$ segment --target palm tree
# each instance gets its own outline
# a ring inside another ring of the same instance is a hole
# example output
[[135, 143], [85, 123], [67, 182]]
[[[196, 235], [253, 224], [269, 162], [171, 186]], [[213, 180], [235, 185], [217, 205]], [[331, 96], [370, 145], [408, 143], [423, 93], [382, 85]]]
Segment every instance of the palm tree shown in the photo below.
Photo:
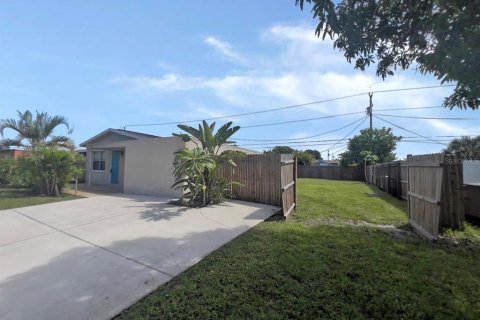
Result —
[[0, 145], [3, 147], [17, 146], [35, 150], [42, 146], [51, 147], [57, 146], [70, 149], [74, 149], [74, 143], [68, 136], [58, 136], [54, 135], [54, 129], [60, 125], [66, 126], [68, 130], [68, 134], [71, 134], [73, 130], [70, 126], [68, 120], [62, 116], [51, 116], [45, 112], [36, 112], [35, 119], [31, 112], [27, 110], [23, 113], [19, 111], [18, 112], [19, 119], [4, 119], [0, 120], [0, 133], [3, 138], [4, 134], [4, 129], [10, 129], [16, 131], [17, 135], [14, 139], [4, 138], [0, 141]]
[[186, 142], [193, 141], [196, 145], [200, 147], [207, 152], [213, 155], [217, 155], [224, 144], [229, 144], [234, 143], [228, 139], [241, 128], [239, 126], [231, 127], [232, 123], [233, 122], [229, 122], [219, 128], [215, 134], [213, 132], [217, 123], [213, 122], [210, 126], [205, 120], [203, 123], [198, 125], [198, 129], [185, 125], [178, 125], [178, 127], [189, 134], [178, 134], [174, 133], [173, 135], [181, 137]]
[[461, 138], [452, 140], [449, 144], [445, 151], [445, 152], [454, 154], [462, 158], [471, 159], [480, 157], [480, 136], [475, 137], [471, 138], [471, 137], [466, 136]]
[[[231, 144], [230, 137], [241, 128], [238, 126], [232, 127], [232, 122], [227, 123], [221, 127], [214, 133], [215, 127], [215, 122], [210, 125], [205, 121], [198, 125], [198, 129], [185, 125], [177, 125], [181, 129], [188, 133], [186, 134], [172, 134], [180, 137], [186, 142], [192, 142], [198, 147], [189, 152], [185, 150], [178, 153], [174, 165], [174, 170], [176, 177], [176, 181], [174, 187], [182, 187], [187, 193], [182, 197], [187, 199], [190, 205], [194, 203], [194, 198], [201, 194], [203, 198], [201, 202], [204, 206], [213, 203], [217, 203], [223, 200], [223, 196], [227, 193], [228, 186], [234, 182], [227, 182], [226, 179], [219, 176], [216, 171], [225, 163], [235, 167], [236, 165], [233, 160], [234, 156], [239, 155], [243, 153], [222, 148], [225, 144]], [[189, 172], [188, 166], [194, 166], [197, 162], [204, 165], [201, 171], [194, 170]], [[208, 158], [212, 160], [213, 166], [204, 162]], [[202, 191], [192, 193], [193, 189], [197, 189], [201, 186]]]

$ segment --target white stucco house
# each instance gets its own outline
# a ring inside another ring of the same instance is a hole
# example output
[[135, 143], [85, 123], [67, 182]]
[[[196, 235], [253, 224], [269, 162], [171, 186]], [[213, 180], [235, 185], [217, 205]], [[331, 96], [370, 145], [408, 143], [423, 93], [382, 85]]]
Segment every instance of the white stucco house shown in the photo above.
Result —
[[[173, 169], [174, 153], [185, 148], [194, 148], [195, 144], [191, 142], [185, 142], [178, 136], [163, 137], [131, 131], [110, 128], [81, 143], [80, 146], [86, 148], [86, 184], [93, 187], [98, 186], [104, 186], [125, 193], [151, 195], [175, 198], [180, 197], [181, 191], [170, 188], [174, 182]], [[242, 151], [248, 154], [258, 153], [252, 150], [231, 146], [227, 149]]]

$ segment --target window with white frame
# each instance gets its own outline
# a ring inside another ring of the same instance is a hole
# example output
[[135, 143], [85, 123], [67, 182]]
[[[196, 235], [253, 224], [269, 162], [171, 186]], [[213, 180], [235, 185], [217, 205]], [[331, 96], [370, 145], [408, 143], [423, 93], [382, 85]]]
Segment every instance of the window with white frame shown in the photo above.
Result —
[[103, 151], [94, 151], [93, 154], [93, 167], [92, 167], [94, 171], [104, 171], [105, 169], [105, 152]]

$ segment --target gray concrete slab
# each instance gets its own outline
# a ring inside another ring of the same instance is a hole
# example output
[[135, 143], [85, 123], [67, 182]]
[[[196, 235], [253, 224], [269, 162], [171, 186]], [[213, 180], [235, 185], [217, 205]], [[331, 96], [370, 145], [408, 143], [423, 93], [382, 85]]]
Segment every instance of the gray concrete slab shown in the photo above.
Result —
[[278, 208], [245, 202], [233, 201], [209, 208], [189, 209], [168, 204], [168, 199], [143, 196], [122, 195], [109, 195], [18, 209], [0, 211], [0, 312], [2, 319], [107, 319], [116, 314], [173, 277], [196, 263], [211, 252], [276, 212]]

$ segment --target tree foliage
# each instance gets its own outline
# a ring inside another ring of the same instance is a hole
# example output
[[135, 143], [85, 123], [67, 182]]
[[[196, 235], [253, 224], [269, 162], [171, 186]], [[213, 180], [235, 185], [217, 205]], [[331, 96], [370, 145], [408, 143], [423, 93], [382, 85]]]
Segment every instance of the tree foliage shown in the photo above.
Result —
[[444, 105], [451, 108], [456, 107], [477, 109], [480, 104], [480, 79], [477, 73], [480, 67], [480, 0], [463, 1], [462, 0], [344, 0], [336, 2], [329, 0], [295, 0], [303, 10], [305, 2], [313, 4], [312, 13], [319, 21], [315, 33], [323, 39], [327, 36], [334, 40], [334, 48], [341, 50], [349, 63], [354, 62], [357, 69], [364, 70], [373, 63], [377, 63], [376, 74], [383, 78], [392, 75], [397, 68], [403, 70], [415, 65], [422, 74], [431, 73], [443, 83], [453, 81], [457, 83], [453, 94], [445, 99]]
[[323, 159], [320, 152], [317, 150], [308, 149], [304, 151], [308, 153], [309, 153], [313, 156], [315, 160], [323, 160]]
[[232, 122], [228, 122], [218, 129], [216, 133], [214, 133], [216, 124], [214, 121], [210, 126], [205, 120], [200, 124], [198, 125], [198, 129], [182, 124], [177, 126], [188, 134], [181, 134], [173, 133], [173, 135], [181, 137], [185, 142], [191, 141], [204, 150], [210, 154], [217, 154], [220, 150], [223, 145], [233, 143], [233, 141], [229, 141], [230, 137], [241, 128], [237, 126], [232, 127]]
[[288, 146], [274, 146], [276, 147], [272, 148], [272, 152], [280, 154], [293, 154], [297, 151], [296, 150]]
[[322, 159], [320, 152], [317, 150], [308, 149], [303, 151], [301, 150], [297, 150], [291, 147], [287, 146], [275, 146], [272, 150], [272, 152], [280, 154], [292, 154], [296, 156], [298, 164], [303, 165], [311, 165], [316, 161], [314, 160]]
[[205, 121], [198, 125], [198, 129], [184, 125], [177, 125], [181, 129], [188, 133], [186, 134], [173, 134], [182, 138], [186, 142], [192, 141], [198, 147], [190, 150], [186, 149], [176, 152], [174, 163], [175, 184], [171, 187], [182, 190], [182, 194], [181, 203], [191, 206], [201, 205], [204, 206], [222, 202], [228, 193], [230, 183], [224, 178], [220, 177], [217, 173], [218, 168], [225, 164], [235, 166], [234, 157], [242, 155], [244, 153], [225, 149], [223, 145], [233, 143], [233, 141], [229, 141], [232, 135], [241, 128], [238, 126], [232, 127], [232, 122], [227, 123], [214, 132], [215, 126], [215, 122], [210, 125]]
[[393, 161], [395, 158], [395, 153], [392, 152], [396, 149], [397, 142], [401, 140], [401, 136], [395, 136], [392, 132], [392, 128], [370, 129], [360, 130], [360, 134], [355, 136], [348, 141], [348, 149], [344, 153], [340, 154], [341, 160], [340, 162], [342, 166], [347, 166], [353, 164], [359, 164], [364, 163], [366, 155], [375, 155], [376, 159], [381, 163]]
[[84, 172], [83, 165], [86, 159], [72, 151], [60, 150], [56, 148], [42, 147], [29, 155], [21, 157], [17, 159], [0, 159], [0, 184], [31, 188], [36, 192], [44, 194], [48, 196], [59, 196], [63, 188], [70, 180], [78, 178]]
[[72, 130], [67, 119], [62, 116], [51, 116], [45, 112], [36, 112], [35, 118], [31, 112], [27, 110], [23, 113], [18, 110], [18, 119], [4, 119], [0, 120], [0, 133], [3, 138], [5, 129], [10, 129], [16, 132], [17, 136], [13, 139], [9, 138], [4, 138], [0, 141], [0, 145], [4, 147], [9, 147], [13, 146], [29, 148], [34, 150], [43, 147], [60, 147], [70, 149], [74, 149], [74, 143], [68, 136], [54, 135], [54, 131], [58, 126], [63, 125], [68, 129], [69, 135], [72, 131]]
[[445, 152], [453, 154], [463, 159], [480, 159], [480, 136], [474, 137], [470, 137], [466, 136], [461, 138], [455, 139], [450, 142], [448, 146], [445, 150]]
[[297, 151], [296, 150], [295, 155], [297, 158], [297, 163], [301, 165], [307, 165], [305, 166], [312, 165], [315, 160], [315, 157], [310, 153], [306, 151]]

